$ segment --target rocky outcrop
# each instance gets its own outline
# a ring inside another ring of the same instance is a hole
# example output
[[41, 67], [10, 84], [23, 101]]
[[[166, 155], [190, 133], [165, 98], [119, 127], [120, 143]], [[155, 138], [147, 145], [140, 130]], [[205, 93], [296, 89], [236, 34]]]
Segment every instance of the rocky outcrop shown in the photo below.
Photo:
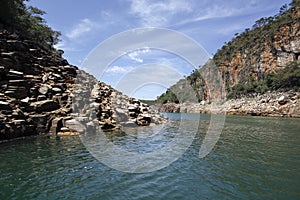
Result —
[[[240, 83], [247, 82], [251, 76], [255, 80], [259, 80], [267, 75], [271, 73], [275, 73], [279, 70], [285, 67], [290, 63], [297, 60], [300, 60], [300, 24], [299, 19], [293, 23], [282, 25], [274, 34], [274, 36], [269, 40], [273, 41], [271, 42], [266, 38], [260, 38], [266, 41], [264, 42], [255, 44], [249, 47], [245, 46], [244, 50], [232, 49], [231, 52], [233, 55], [231, 58], [227, 59], [226, 58], [219, 61], [220, 65], [218, 66], [223, 77], [224, 83], [227, 87], [227, 91], [230, 91], [230, 88]], [[251, 37], [269, 37], [267, 36], [261, 36], [257, 35]], [[233, 42], [241, 42], [237, 38]]]
[[[46, 50], [38, 46], [33, 42], [22, 38], [5, 30], [0, 30], [0, 140], [4, 140], [14, 138], [32, 135], [44, 134], [75, 135], [83, 132], [89, 129], [99, 129], [108, 130], [121, 129], [122, 126], [133, 125], [147, 125], [161, 123], [165, 120], [160, 115], [151, 110], [148, 106], [126, 96], [115, 90], [106, 84], [99, 82], [92, 76], [71, 65], [57, 53]], [[122, 117], [126, 117], [125, 121]]]
[[[284, 13], [281, 13], [272, 17], [259, 19], [252, 29], [246, 29], [243, 33], [239, 34], [219, 49], [212, 59], [208, 61], [205, 65], [194, 71], [184, 79], [178, 81], [175, 85], [171, 86], [167, 92], [158, 98], [158, 102], [180, 102], [182, 103], [190, 101], [181, 97], [181, 93], [185, 95], [190, 91], [197, 94], [198, 101], [208, 101], [223, 100], [229, 94], [233, 92], [237, 88], [241, 86], [265, 81], [274, 74], [282, 72], [287, 67], [300, 62], [300, 6], [298, 1]], [[177, 99], [172, 96], [169, 91], [176, 93]], [[193, 92], [188, 88], [192, 86]], [[292, 89], [292, 86], [286, 89]]]
[[73, 105], [74, 111], [71, 115], [82, 124], [86, 124], [87, 125], [85, 130], [95, 131], [99, 128], [105, 131], [109, 131], [119, 129], [120, 131], [123, 127], [146, 126], [167, 122], [162, 115], [152, 109], [147, 105], [133, 98], [131, 98], [114, 89], [110, 86], [102, 82], [98, 82], [94, 77], [82, 71], [78, 71], [75, 84], [73, 86]]
[[[207, 113], [218, 112], [230, 114], [270, 116], [299, 117], [299, 83], [296, 81], [299, 76], [299, 71], [294, 70], [294, 74], [290, 73], [288, 69], [296, 68], [300, 61], [300, 7], [298, 2], [284, 13], [268, 18], [264, 18], [257, 21], [264, 21], [263, 25], [261, 24], [255, 24], [252, 29], [246, 29], [244, 33], [239, 34], [219, 50], [210, 61], [199, 69], [194, 71], [184, 79], [180, 80], [162, 95], [158, 98], [158, 102], [167, 103], [158, 107], [161, 112], [176, 112]], [[197, 102], [193, 100], [180, 98], [189, 94], [197, 95]], [[290, 79], [292, 83], [284, 85], [284, 81], [279, 81], [281, 75], [284, 77], [286, 72], [286, 78], [282, 80]], [[235, 91], [243, 91], [244, 96], [236, 95]], [[176, 94], [177, 100], [171, 95], [170, 91]], [[276, 80], [269, 77], [279, 77]], [[212, 102], [218, 102], [216, 107]], [[275, 82], [269, 84], [271, 80]], [[226, 99], [227, 97], [236, 99]], [[170, 102], [180, 102], [179, 104]], [[298, 91], [292, 92], [288, 90]]]
[[230, 92], [232, 88], [238, 84], [244, 84], [252, 80], [258, 81], [263, 80], [271, 73], [276, 73], [292, 63], [300, 60], [300, 5], [297, 3], [286, 12], [280, 16], [275, 16], [273, 21], [268, 22], [263, 26], [255, 27], [251, 30], [247, 30], [236, 37], [231, 41], [222, 47], [222, 49], [217, 52], [213, 59], [219, 69], [220, 73], [222, 76], [222, 80], [227, 92]]
[[298, 92], [288, 91], [290, 92], [285, 92], [269, 93], [252, 95], [248, 97], [244, 97], [237, 99], [233, 99], [228, 101], [223, 104], [223, 108], [227, 114], [242, 115], [262, 116], [281, 117], [300, 117], [300, 93]]
[[233, 99], [226, 101], [222, 103], [214, 104], [206, 102], [196, 103], [181, 103], [183, 104], [168, 103], [161, 105], [156, 105], [157, 109], [163, 112], [176, 112], [193, 113], [216, 114], [221, 113], [231, 115], [244, 115], [259, 116], [282, 117], [300, 117], [300, 92], [288, 91], [290, 92], [280, 92], [274, 93], [268, 92], [264, 94], [253, 94], [246, 97], [242, 97], [238, 99]]

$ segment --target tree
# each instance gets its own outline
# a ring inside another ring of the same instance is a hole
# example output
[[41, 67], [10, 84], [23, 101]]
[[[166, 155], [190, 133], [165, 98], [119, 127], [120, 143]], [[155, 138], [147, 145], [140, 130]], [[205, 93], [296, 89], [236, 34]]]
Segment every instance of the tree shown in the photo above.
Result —
[[17, 18], [19, 15], [24, 13], [25, 9], [26, 6], [24, 5], [23, 0], [0, 0], [0, 23], [6, 26], [13, 25], [17, 20]]
[[45, 13], [45, 12], [35, 7], [29, 6], [29, 7], [24, 4], [24, 2], [29, 0], [0, 0], [0, 23], [3, 27], [11, 30], [18, 33], [22, 37], [28, 38], [32, 38], [40, 45], [46, 48], [53, 48], [53, 45], [58, 44], [59, 40], [60, 33], [56, 31], [53, 31], [50, 27], [46, 25], [46, 21], [42, 17]]
[[283, 15], [288, 9], [288, 8], [287, 4], [285, 4], [280, 8], [279, 13], [279, 15]]
[[292, 0], [292, 2], [290, 4], [291, 8], [292, 7], [300, 6], [300, 0]]

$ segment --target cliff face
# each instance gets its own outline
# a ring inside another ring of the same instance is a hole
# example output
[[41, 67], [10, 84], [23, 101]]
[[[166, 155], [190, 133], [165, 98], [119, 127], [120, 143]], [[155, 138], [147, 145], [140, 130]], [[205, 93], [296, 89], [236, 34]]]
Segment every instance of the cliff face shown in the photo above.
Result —
[[52, 119], [56, 116], [67, 116], [71, 111], [71, 86], [75, 79], [77, 68], [69, 65], [66, 60], [62, 59], [59, 55], [50, 53], [42, 49], [30, 41], [20, 39], [18, 35], [9, 32], [1, 29], [0, 34], [0, 100], [0, 140], [45, 133], [49, 131]]
[[222, 47], [222, 49], [217, 52], [213, 59], [219, 70], [222, 75], [222, 79], [224, 83], [227, 93], [231, 91], [232, 88], [238, 84], [244, 84], [250, 81], [250, 80], [259, 81], [265, 80], [268, 75], [272, 73], [276, 73], [283, 69], [291, 63], [300, 60], [300, 11], [299, 3], [297, 3], [284, 13], [268, 18], [263, 18], [257, 21], [252, 30], [247, 30]]
[[[197, 70], [193, 71], [185, 80], [181, 80], [169, 89], [176, 92], [178, 99], [174, 98], [170, 91], [158, 98], [158, 103], [175, 102], [174, 99], [181, 103], [190, 101], [180, 97], [185, 95], [178, 91], [188, 89], [186, 88], [182, 89], [182, 82], [186, 81], [191, 85], [193, 89], [197, 94], [198, 102], [204, 101], [223, 100], [238, 87], [238, 89], [244, 89], [244, 94], [251, 92], [263, 93], [273, 89], [277, 90], [266, 84], [271, 75], [281, 72], [293, 62], [298, 64], [300, 61], [300, 5], [298, 1], [294, 1], [290, 9], [275, 16], [258, 20], [251, 30], [247, 28], [244, 33], [238, 34], [229, 42], [224, 45], [214, 56], [209, 62]], [[286, 89], [292, 89], [292, 84], [285, 88]], [[295, 71], [294, 78], [300, 76]], [[256, 90], [252, 88], [249, 89], [249, 86], [256, 86]], [[264, 81], [264, 85], [260, 83]]]
[[145, 126], [161, 123], [164, 121], [163, 117], [149, 108], [148, 106], [117, 91], [104, 83], [97, 81], [93, 76], [88, 74], [74, 66], [70, 65], [59, 53], [46, 50], [42, 48], [32, 41], [23, 39], [17, 35], [11, 33], [6, 30], [0, 30], [0, 140], [4, 140], [13, 138], [50, 133], [61, 135], [72, 135], [82, 133], [88, 131], [111, 130], [122, 129], [122, 127]]
[[[275, 33], [270, 39], [262, 38], [265, 41], [262, 43], [258, 43], [250, 47], [246, 46], [244, 50], [233, 50], [234, 54], [231, 59], [223, 59], [219, 61], [219, 68], [223, 78], [224, 82], [227, 87], [227, 91], [229, 91], [229, 88], [234, 86], [241, 82], [246, 82], [251, 76], [256, 80], [263, 79], [267, 74], [274, 73], [283, 68], [293, 61], [300, 60], [300, 21], [295, 21], [297, 22], [282, 25]], [[233, 42], [240, 42], [238, 40]]]
[[[216, 101], [221, 102], [220, 111], [230, 114], [272, 116], [281, 116], [300, 117], [299, 102], [300, 74], [299, 64], [300, 62], [300, 5], [299, 1], [293, 1], [291, 8], [273, 17], [259, 19], [251, 30], [247, 29], [227, 43], [214, 55], [213, 59], [197, 70], [193, 71], [187, 78], [181, 80], [170, 88], [167, 92], [158, 98], [156, 102], [164, 104], [160, 107], [160, 111], [165, 112], [176, 112], [211, 113], [211, 103]], [[197, 97], [197, 101], [190, 98], [186, 99], [187, 96], [191, 96], [196, 93]]]

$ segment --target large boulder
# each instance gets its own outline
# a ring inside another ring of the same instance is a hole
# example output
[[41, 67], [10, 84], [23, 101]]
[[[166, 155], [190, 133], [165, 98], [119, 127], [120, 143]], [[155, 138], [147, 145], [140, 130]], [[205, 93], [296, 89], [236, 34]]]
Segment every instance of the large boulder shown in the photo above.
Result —
[[4, 101], [0, 101], [0, 110], [12, 110], [12, 108], [9, 103]]
[[280, 96], [277, 100], [280, 105], [283, 105], [287, 103], [288, 101], [286, 97], [287, 96], [281, 95], [283, 96]]
[[146, 126], [150, 125], [151, 121], [151, 116], [147, 114], [141, 114], [137, 117], [136, 121], [137, 125], [142, 126]]
[[32, 103], [31, 104], [31, 105], [37, 113], [46, 112], [48, 112], [56, 110], [60, 108], [60, 105], [56, 102], [52, 100], [42, 100], [44, 101], [40, 101]]
[[86, 127], [81, 123], [75, 119], [68, 119], [70, 120], [66, 120], [65, 123], [65, 127], [66, 127], [71, 131], [69, 132], [73, 132], [84, 133], [86, 131]]

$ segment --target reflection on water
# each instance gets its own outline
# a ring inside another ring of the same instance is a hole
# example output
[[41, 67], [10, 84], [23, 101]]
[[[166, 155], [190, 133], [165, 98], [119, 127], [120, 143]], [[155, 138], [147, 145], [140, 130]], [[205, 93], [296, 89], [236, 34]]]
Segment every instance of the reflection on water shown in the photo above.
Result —
[[[168, 166], [160, 170], [148, 173], [134, 174], [121, 172], [108, 167], [100, 162], [92, 156], [83, 144], [79, 137], [47, 138], [39, 138], [0, 145], [0, 199], [80, 199], [84, 198], [93, 199], [250, 199], [299, 199], [300, 175], [299, 169], [300, 163], [300, 134], [299, 119], [284, 119], [253, 117], [246, 117], [228, 116], [223, 131], [219, 140], [211, 153], [203, 159], [198, 158], [198, 154], [209, 123], [210, 116], [201, 115], [199, 130], [192, 144], [180, 158]], [[133, 131], [123, 137], [115, 136], [112, 143], [132, 152], [140, 151], [147, 152], [152, 152], [154, 147], [161, 149], [176, 136], [179, 129], [176, 125], [162, 128], [164, 134], [151, 134], [147, 137], [140, 137], [139, 132]], [[175, 121], [180, 118], [180, 114], [169, 114]], [[190, 114], [190, 120], [198, 117]]]

